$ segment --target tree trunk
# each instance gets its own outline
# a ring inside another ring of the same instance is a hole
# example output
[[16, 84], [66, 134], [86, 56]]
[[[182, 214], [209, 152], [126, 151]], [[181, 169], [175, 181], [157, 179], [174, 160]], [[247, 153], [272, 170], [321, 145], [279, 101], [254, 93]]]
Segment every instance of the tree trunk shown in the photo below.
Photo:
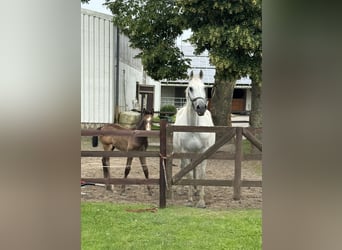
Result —
[[259, 128], [262, 127], [262, 111], [261, 92], [262, 92], [261, 87], [261, 83], [259, 82], [255, 82], [252, 78], [252, 96], [251, 105], [250, 122], [250, 126], [255, 128]]
[[[250, 126], [254, 128], [261, 128], [262, 126], [262, 112], [261, 91], [262, 93], [261, 86], [261, 82], [257, 82], [252, 79], [252, 101], [251, 105], [250, 122]], [[262, 139], [262, 132], [258, 133], [254, 133], [254, 135], [257, 139], [261, 141]], [[254, 145], [251, 149], [251, 153], [258, 153], [259, 151]]]
[[216, 73], [215, 80], [215, 86], [214, 84], [211, 100], [211, 110], [213, 121], [215, 126], [231, 126], [231, 114], [232, 106], [233, 92], [235, 84], [235, 81], [230, 81], [222, 77], [220, 77]]

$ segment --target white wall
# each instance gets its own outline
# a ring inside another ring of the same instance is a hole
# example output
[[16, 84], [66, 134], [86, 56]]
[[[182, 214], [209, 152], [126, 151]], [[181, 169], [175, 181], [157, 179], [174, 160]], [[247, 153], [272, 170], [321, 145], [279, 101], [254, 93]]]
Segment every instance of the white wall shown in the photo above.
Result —
[[161, 86], [160, 82], [156, 81], [149, 77], [147, 77], [146, 80], [146, 84], [149, 85], [154, 85], [154, 109], [155, 111], [159, 111], [160, 110], [161, 96]]
[[114, 92], [113, 87], [115, 76], [115, 71], [112, 70], [115, 68], [115, 50], [113, 40], [116, 35], [116, 31], [112, 25], [110, 16], [109, 16], [91, 11], [82, 10], [81, 13], [81, 122], [88, 123], [104, 123], [111, 122], [113, 119]]
[[121, 111], [127, 111], [132, 109], [133, 107], [133, 102], [131, 101], [135, 100], [136, 94], [136, 83], [137, 81], [141, 83], [142, 79], [142, 71], [140, 71], [134, 68], [129, 66], [126, 64], [121, 64], [120, 79], [120, 87], [119, 104]]

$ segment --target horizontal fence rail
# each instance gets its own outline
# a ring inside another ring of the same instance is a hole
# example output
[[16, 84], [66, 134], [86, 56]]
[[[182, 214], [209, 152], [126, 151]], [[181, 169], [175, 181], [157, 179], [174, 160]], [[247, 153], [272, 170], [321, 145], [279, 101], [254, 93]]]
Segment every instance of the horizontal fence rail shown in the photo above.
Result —
[[95, 136], [106, 135], [127, 136], [146, 137], [159, 137], [160, 132], [158, 131], [135, 130], [106, 130], [88, 129], [82, 129], [81, 132], [81, 136]]
[[169, 132], [223, 132], [233, 130], [235, 130], [235, 127], [216, 126], [215, 127], [209, 126], [196, 126], [198, 127], [192, 126], [186, 126], [175, 125], [171, 126], [168, 126]]
[[124, 184], [127, 185], [159, 185], [159, 179], [147, 179], [129, 178], [125, 178], [127, 179], [121, 178], [82, 178], [82, 181], [93, 183], [107, 184], [120, 185]]
[[160, 157], [160, 153], [155, 151], [81, 151], [81, 157], [157, 157], [159, 158]]
[[[235, 154], [231, 153], [217, 151], [217, 152], [207, 157], [207, 159], [228, 160], [234, 160], [235, 158]], [[173, 153], [169, 156], [175, 159], [189, 158], [192, 159], [199, 156], [199, 153]], [[244, 154], [243, 156], [243, 160], [247, 161], [256, 160], [260, 160], [262, 159], [262, 155], [260, 154]]]
[[[233, 186], [234, 182], [233, 180], [227, 180], [207, 179], [203, 180], [195, 179], [183, 179], [179, 181], [179, 185], [193, 185], [212, 186]], [[244, 187], [261, 187], [262, 185], [262, 181], [260, 180], [243, 180], [242, 178], [241, 182], [241, 186]]]

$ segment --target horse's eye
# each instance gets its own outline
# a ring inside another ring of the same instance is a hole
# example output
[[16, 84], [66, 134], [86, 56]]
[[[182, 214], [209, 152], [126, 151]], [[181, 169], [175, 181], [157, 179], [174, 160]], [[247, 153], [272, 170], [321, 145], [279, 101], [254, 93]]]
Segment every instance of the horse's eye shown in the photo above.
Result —
[[191, 87], [189, 87], [189, 91], [192, 92], [193, 90], [193, 88]]

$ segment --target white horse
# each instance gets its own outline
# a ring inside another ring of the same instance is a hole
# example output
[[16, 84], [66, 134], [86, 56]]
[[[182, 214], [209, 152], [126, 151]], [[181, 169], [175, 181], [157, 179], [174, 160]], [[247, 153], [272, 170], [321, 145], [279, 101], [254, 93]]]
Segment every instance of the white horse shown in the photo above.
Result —
[[[176, 115], [176, 119], [174, 125], [203, 126], [214, 126], [210, 111], [207, 110], [207, 103], [205, 87], [202, 81], [203, 73], [201, 69], [198, 77], [193, 77], [193, 71], [191, 71], [189, 84], [185, 91], [187, 101], [184, 107], [179, 110]], [[180, 152], [184, 153], [188, 152], [197, 153], [202, 153], [215, 143], [215, 133], [193, 132], [174, 132], [173, 139], [173, 144], [174, 152]], [[205, 179], [206, 171], [206, 160], [205, 160], [196, 167], [196, 179]], [[197, 207], [205, 208], [204, 193], [204, 186], [198, 186], [200, 198], [196, 206]], [[188, 202], [193, 206], [193, 195], [192, 186], [189, 186], [188, 197]], [[190, 159], [181, 159], [181, 168], [183, 168], [190, 163]], [[191, 170], [186, 177], [192, 179], [193, 175]]]

